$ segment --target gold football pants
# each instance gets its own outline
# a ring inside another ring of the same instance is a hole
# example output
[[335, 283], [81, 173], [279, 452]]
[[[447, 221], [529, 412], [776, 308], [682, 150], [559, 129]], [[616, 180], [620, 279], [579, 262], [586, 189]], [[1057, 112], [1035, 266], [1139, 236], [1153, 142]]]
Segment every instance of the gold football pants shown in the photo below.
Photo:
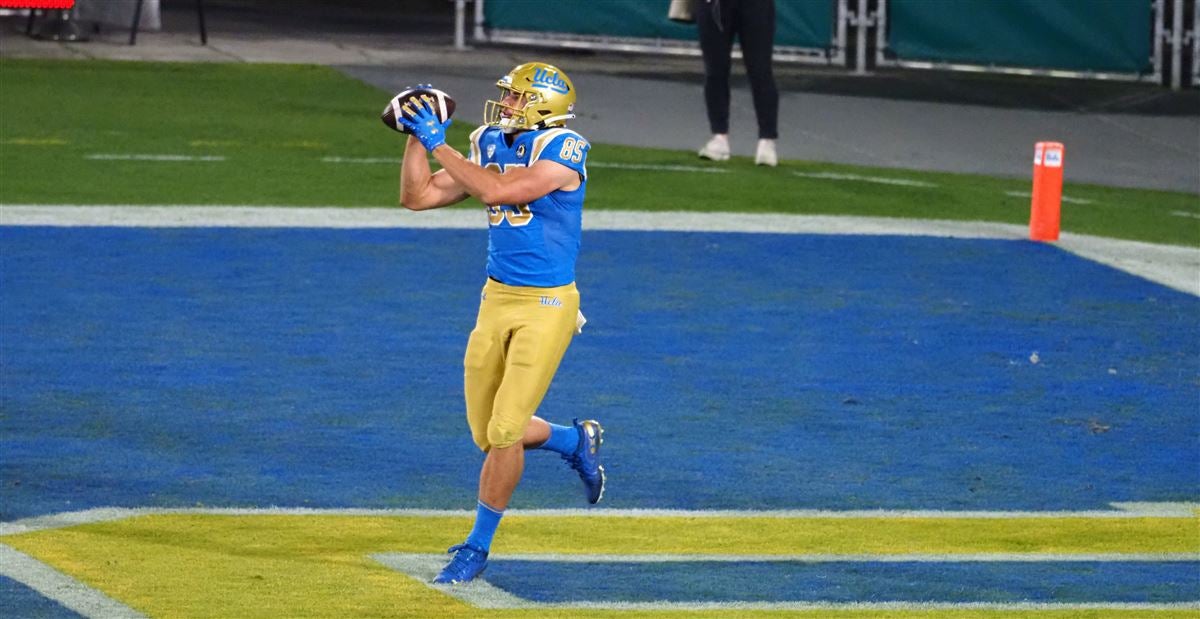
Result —
[[526, 427], [538, 408], [574, 334], [580, 299], [575, 284], [549, 288], [511, 286], [489, 279], [483, 288], [476, 325], [470, 335], [464, 359], [464, 387], [467, 417], [475, 444], [485, 452], [493, 446], [503, 448], [520, 442]]

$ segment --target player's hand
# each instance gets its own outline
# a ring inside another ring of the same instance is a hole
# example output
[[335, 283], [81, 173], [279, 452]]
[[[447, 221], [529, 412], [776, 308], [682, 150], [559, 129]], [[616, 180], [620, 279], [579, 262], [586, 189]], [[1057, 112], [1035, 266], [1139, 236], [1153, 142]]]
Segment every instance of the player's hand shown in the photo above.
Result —
[[412, 101], [414, 109], [411, 120], [403, 117], [399, 121], [419, 140], [426, 150], [432, 152], [436, 147], [445, 144], [446, 131], [451, 124], [452, 120], [448, 118], [445, 122], [441, 122], [432, 107], [418, 99]]

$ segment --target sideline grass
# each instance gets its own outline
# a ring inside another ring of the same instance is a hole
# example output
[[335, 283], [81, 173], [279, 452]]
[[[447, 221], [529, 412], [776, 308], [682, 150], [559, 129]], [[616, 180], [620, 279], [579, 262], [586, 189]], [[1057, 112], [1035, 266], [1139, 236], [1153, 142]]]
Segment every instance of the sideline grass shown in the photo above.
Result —
[[[0, 541], [37, 558], [151, 616], [224, 617], [478, 617], [478, 610], [372, 561], [368, 555], [381, 552], [425, 552], [450, 545], [470, 526], [470, 516], [413, 517], [409, 516], [265, 515], [228, 516], [179, 514], [146, 516], [3, 537]], [[1140, 517], [1115, 519], [1082, 517], [989, 519], [953, 518], [851, 518], [523, 517], [515, 514], [504, 522], [505, 534], [494, 549], [498, 555], [537, 552], [641, 554], [649, 547], [660, 553], [733, 553], [737, 554], [934, 552], [947, 554], [985, 552], [1195, 552], [1195, 518]], [[621, 612], [609, 610], [557, 612], [487, 611], [490, 617], [613, 617], [657, 619], [688, 617], [1019, 617], [1195, 617], [1197, 611], [1136, 611], [1057, 610], [1049, 611], [947, 610], [898, 611], [894, 610], [755, 612], [732, 610], [705, 612]]]
[[[394, 164], [337, 164], [322, 162], [323, 157], [398, 159], [404, 150], [402, 137], [384, 128], [376, 118], [389, 94], [318, 66], [23, 60], [2, 60], [0, 70], [0, 203], [67, 204], [202, 204], [388, 206], [396, 203], [397, 170]], [[588, 209], [674, 210], [835, 214], [1027, 223], [1029, 199], [1005, 194], [1028, 191], [1028, 180], [786, 161], [776, 170], [756, 167], [746, 158], [721, 165], [728, 173], [712, 174], [592, 167]], [[1200, 246], [1200, 200], [1192, 194], [1106, 187], [1068, 182], [1065, 194], [1094, 203], [1064, 205], [1064, 231], [1179, 245]], [[689, 152], [594, 145], [591, 162], [663, 165], [706, 166]], [[937, 186], [915, 187], [800, 177], [791, 172], [824, 172], [916, 180]], [[225, 158], [220, 161], [143, 161], [86, 159], [95, 154], [146, 154]], [[469, 102], [463, 102], [463, 114], [451, 130], [451, 143], [462, 150], [476, 117]]]

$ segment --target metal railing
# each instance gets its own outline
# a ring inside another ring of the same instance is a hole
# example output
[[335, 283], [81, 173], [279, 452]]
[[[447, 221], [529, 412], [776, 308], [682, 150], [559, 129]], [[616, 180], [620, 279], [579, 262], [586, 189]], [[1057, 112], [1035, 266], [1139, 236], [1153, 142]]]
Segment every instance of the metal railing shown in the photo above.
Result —
[[891, 24], [888, 18], [889, 0], [878, 0], [878, 17], [876, 21], [876, 42], [875, 65], [882, 67], [897, 67], [909, 69], [922, 69], [993, 73], [1029, 76], [1043, 76], [1059, 78], [1162, 82], [1162, 58], [1161, 43], [1164, 14], [1162, 8], [1163, 0], [1153, 0], [1154, 20], [1153, 51], [1151, 60], [1152, 72], [1148, 74], [1063, 69], [1009, 66], [992, 64], [917, 60], [888, 57], [888, 29]]
[[[455, 4], [455, 48], [466, 49], [467, 3], [474, 3], [473, 40], [477, 42], [562, 48], [567, 49], [585, 49], [632, 53], [697, 56], [701, 54], [698, 42], [694, 40], [659, 38], [612, 36], [490, 28], [485, 28], [484, 0], [453, 0]], [[793, 46], [775, 46], [773, 59], [783, 62], [834, 65], [844, 65], [846, 58], [846, 26], [848, 13], [847, 0], [838, 0], [834, 36], [828, 48], [817, 48]], [[735, 49], [732, 54], [736, 59], [741, 57], [740, 50]]]
[[[866, 74], [874, 67], [890, 67], [1086, 79], [1155, 82], [1177, 89], [1184, 87], [1184, 67], [1190, 50], [1190, 70], [1186, 75], [1192, 88], [1200, 87], [1200, 13], [1194, 0], [1151, 0], [1152, 8], [1151, 56], [1148, 60], [1150, 72], [1128, 72], [1075, 70], [1047, 67], [1006, 66], [994, 64], [907, 59], [896, 57], [889, 49], [889, 0], [852, 0], [837, 0], [832, 40], [827, 48], [776, 46], [775, 58], [780, 61], [847, 67], [857, 74]], [[467, 48], [468, 14], [467, 3], [473, 3], [470, 28], [473, 42], [654, 54], [698, 56], [700, 51], [697, 41], [668, 38], [627, 37], [487, 28], [485, 23], [484, 0], [452, 0], [455, 4], [455, 23], [454, 44], [457, 49]], [[853, 64], [847, 54], [851, 27], [855, 33]], [[1190, 30], [1184, 26], [1189, 5], [1191, 9]], [[1170, 24], [1167, 24], [1167, 3], [1171, 3]], [[740, 51], [735, 50], [734, 55], [740, 57]], [[1169, 75], [1163, 72], [1169, 66]]]

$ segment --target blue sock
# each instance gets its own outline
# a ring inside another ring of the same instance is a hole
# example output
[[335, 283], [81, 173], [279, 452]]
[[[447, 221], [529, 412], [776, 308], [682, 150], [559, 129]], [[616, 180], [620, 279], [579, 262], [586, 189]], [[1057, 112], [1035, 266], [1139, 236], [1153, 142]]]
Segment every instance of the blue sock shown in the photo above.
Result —
[[467, 544], [484, 551], [490, 551], [490, 546], [497, 528], [503, 515], [503, 510], [497, 510], [480, 501], [478, 502], [476, 519], [472, 530], [466, 540]]
[[547, 441], [537, 448], [549, 450], [564, 455], [571, 455], [577, 450], [579, 442], [579, 434], [577, 430], [574, 426], [564, 426], [548, 423], [550, 430], [550, 436]]

